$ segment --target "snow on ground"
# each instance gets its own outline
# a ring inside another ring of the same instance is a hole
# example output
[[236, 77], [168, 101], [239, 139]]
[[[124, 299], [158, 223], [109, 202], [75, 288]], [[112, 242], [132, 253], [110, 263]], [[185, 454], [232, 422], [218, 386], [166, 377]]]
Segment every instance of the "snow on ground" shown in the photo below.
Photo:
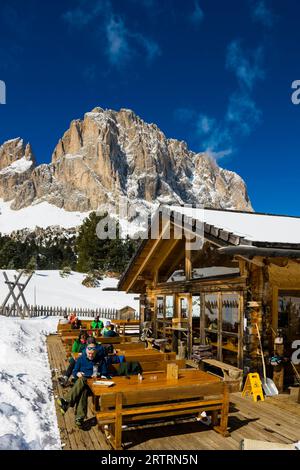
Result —
[[[86, 287], [81, 284], [86, 275], [81, 273], [73, 272], [68, 277], [62, 278], [58, 271], [44, 270], [46, 271], [36, 271], [25, 290], [24, 294], [28, 304], [33, 305], [40, 305], [56, 307], [85, 308], [91, 309], [100, 308], [114, 308], [119, 309], [128, 305], [134, 308], [138, 311], [138, 301], [133, 299], [136, 295], [123, 292], [113, 291], [103, 291], [102, 288], [112, 287], [116, 287], [118, 282], [117, 278], [105, 278], [100, 282], [100, 286], [95, 288], [90, 288]], [[3, 270], [0, 270], [0, 306], [9, 292], [3, 276]], [[13, 275], [18, 273], [12, 270], [5, 270], [10, 280], [13, 280]], [[25, 280], [22, 276], [21, 282]]]
[[19, 319], [0, 317], [0, 328], [2, 335], [0, 346], [0, 450], [48, 450], [61, 449], [61, 443], [57, 423], [51, 377], [51, 372], [49, 366], [46, 345], [46, 335], [56, 330], [58, 318]]
[[8, 234], [15, 230], [20, 230], [25, 228], [34, 229], [37, 227], [46, 228], [50, 226], [60, 225], [61, 227], [68, 228], [76, 227], [82, 224], [83, 220], [89, 215], [89, 212], [69, 212], [48, 203], [44, 202], [21, 209], [17, 211], [10, 209], [11, 202], [5, 202], [0, 198], [0, 233], [4, 234]]

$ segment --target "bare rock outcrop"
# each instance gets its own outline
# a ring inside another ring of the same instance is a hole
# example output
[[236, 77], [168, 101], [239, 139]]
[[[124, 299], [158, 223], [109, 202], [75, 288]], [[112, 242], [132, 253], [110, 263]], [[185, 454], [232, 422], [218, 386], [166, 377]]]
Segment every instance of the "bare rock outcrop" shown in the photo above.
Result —
[[[146, 123], [131, 110], [123, 109], [116, 111], [96, 108], [84, 115], [84, 119], [72, 121], [70, 127], [59, 141], [53, 153], [51, 163], [35, 167], [31, 147], [19, 139], [5, 143], [0, 149], [0, 196], [7, 200], [12, 200], [12, 208], [17, 209], [42, 201], [47, 201], [69, 211], [81, 211], [96, 210], [104, 206], [114, 206], [120, 197], [125, 197], [132, 205], [147, 205], [158, 202], [170, 204], [185, 203], [201, 204], [211, 207], [252, 210], [245, 183], [237, 174], [223, 169], [206, 153], [195, 153], [189, 150], [185, 142], [167, 138], [156, 125]], [[11, 171], [11, 167], [21, 160], [27, 162], [22, 173]]]
[[31, 147], [29, 143], [25, 144], [22, 138], [17, 138], [6, 142], [0, 146], [0, 197], [5, 201], [9, 201], [14, 200], [17, 196], [19, 188], [24, 182], [29, 180], [32, 172], [35, 166], [35, 159]]

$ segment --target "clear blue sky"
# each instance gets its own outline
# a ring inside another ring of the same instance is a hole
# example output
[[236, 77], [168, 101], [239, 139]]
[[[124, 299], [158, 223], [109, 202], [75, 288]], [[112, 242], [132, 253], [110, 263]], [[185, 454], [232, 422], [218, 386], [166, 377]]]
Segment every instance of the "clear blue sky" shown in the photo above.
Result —
[[238, 172], [245, 179], [254, 209], [258, 211], [300, 215], [299, 194], [300, 107], [291, 103], [291, 83], [300, 78], [300, 2], [296, 0], [186, 0], [72, 0], [67, 1], [13, 0], [0, 0], [0, 79], [7, 83], [7, 105], [0, 105], [0, 142], [18, 136], [31, 142], [38, 162], [49, 162], [53, 149], [72, 119], [79, 118], [96, 106], [115, 109], [123, 107], [131, 108], [147, 122], [154, 122], [170, 137], [186, 140], [190, 148], [195, 151], [211, 150], [222, 167]]

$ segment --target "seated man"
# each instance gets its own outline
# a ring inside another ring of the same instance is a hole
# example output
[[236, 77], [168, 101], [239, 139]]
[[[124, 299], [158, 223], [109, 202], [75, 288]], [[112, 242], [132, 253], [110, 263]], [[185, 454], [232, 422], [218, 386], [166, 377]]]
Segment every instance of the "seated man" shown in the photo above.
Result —
[[81, 320], [76, 317], [72, 323], [71, 324], [71, 329], [80, 329], [81, 327]]
[[92, 321], [91, 325], [91, 329], [103, 329], [104, 326], [103, 323], [102, 319], [101, 321], [99, 316], [96, 316], [94, 320]]
[[87, 406], [88, 396], [90, 392], [86, 379], [91, 377], [95, 374], [94, 367], [97, 369], [97, 375], [99, 375], [103, 378], [110, 378], [107, 374], [107, 366], [105, 358], [106, 354], [104, 347], [96, 344], [96, 340], [92, 337], [88, 338], [86, 350], [82, 354], [77, 360], [73, 371], [73, 375], [77, 380], [65, 399], [60, 397], [57, 401], [60, 408], [61, 413], [65, 414], [69, 407], [75, 407], [75, 422], [78, 427], [82, 427], [85, 418], [87, 414]]
[[115, 330], [115, 325], [111, 324], [110, 327], [107, 328], [104, 332], [103, 336], [106, 337], [114, 337], [119, 336], [117, 332]]

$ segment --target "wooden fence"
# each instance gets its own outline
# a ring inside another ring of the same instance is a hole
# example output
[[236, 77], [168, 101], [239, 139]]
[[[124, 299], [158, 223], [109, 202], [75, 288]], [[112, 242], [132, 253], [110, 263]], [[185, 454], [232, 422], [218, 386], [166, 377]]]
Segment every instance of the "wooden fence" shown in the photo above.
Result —
[[[29, 316], [27, 311], [21, 306], [19, 311], [15, 308], [10, 312], [11, 306], [0, 307], [0, 315], [15, 317], [30, 316], [28, 317], [55, 316], [59, 316], [63, 317], [66, 313], [68, 315], [73, 312], [80, 318], [84, 317], [88, 317], [93, 318], [96, 316], [100, 316], [101, 318], [112, 319], [120, 319], [120, 314], [119, 310], [112, 308], [98, 308], [94, 309], [80, 308], [68, 308], [48, 306], [35, 306], [29, 305]], [[138, 320], [138, 314], [136, 311], [134, 318]]]

